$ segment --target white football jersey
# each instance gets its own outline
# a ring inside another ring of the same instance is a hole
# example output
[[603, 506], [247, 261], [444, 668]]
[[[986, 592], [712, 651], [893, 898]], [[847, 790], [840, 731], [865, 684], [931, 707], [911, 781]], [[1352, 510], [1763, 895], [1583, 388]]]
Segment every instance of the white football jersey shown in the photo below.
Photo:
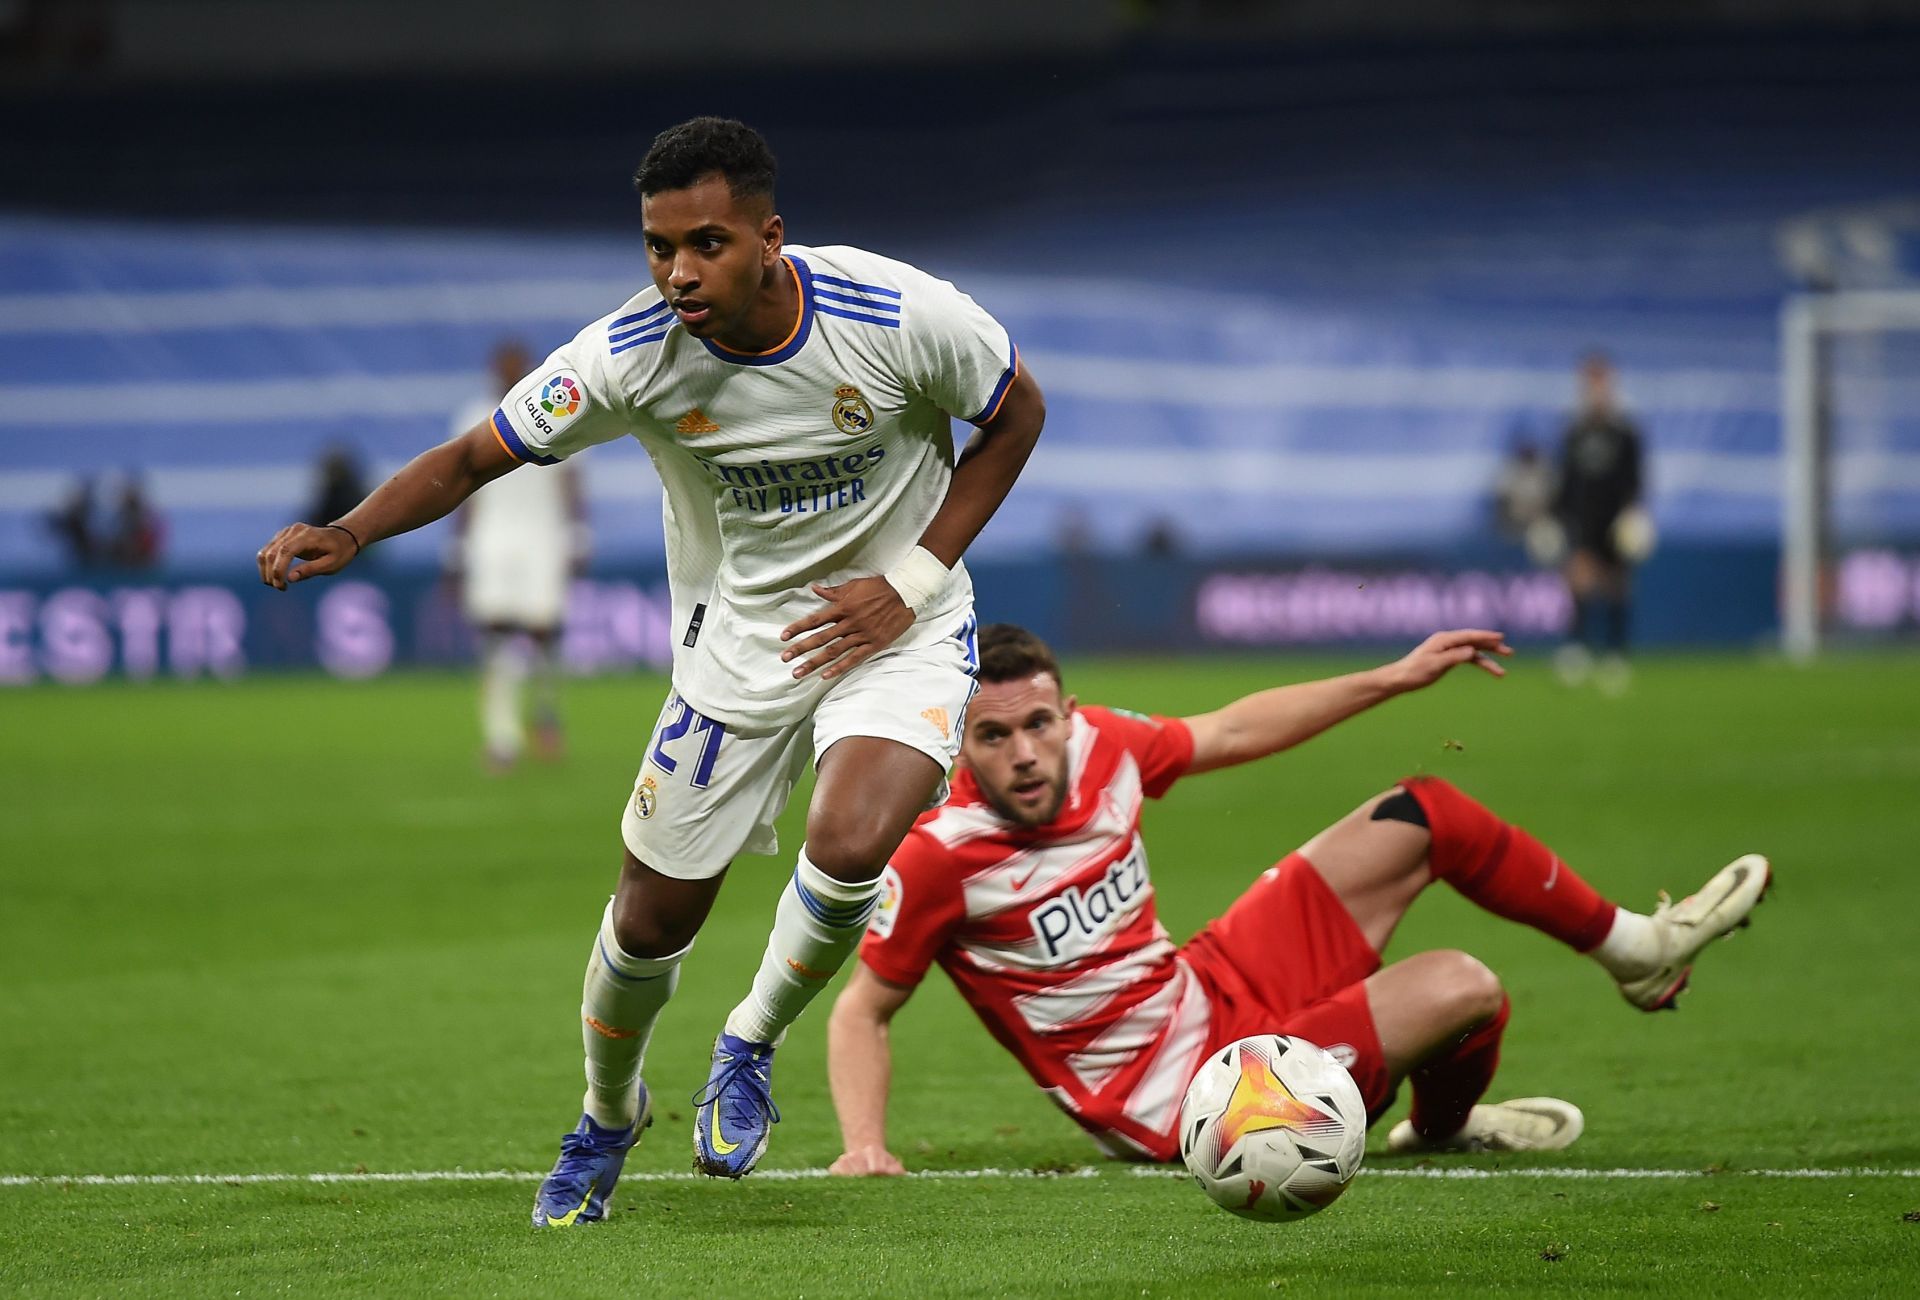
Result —
[[[949, 416], [983, 424], [995, 415], [1017, 371], [1017, 355], [1002, 327], [957, 288], [908, 265], [851, 247], [786, 247], [784, 261], [799, 290], [800, 308], [790, 336], [767, 353], [742, 354], [686, 333], [659, 291], [651, 286], [584, 330], [510, 391], [494, 415], [494, 429], [509, 452], [521, 460], [550, 465], [583, 448], [631, 435], [646, 448], [664, 485], [663, 512], [674, 623], [674, 687], [698, 712], [735, 727], [789, 723], [809, 714], [828, 687], [817, 674], [798, 682], [781, 656], [780, 630], [824, 603], [809, 587], [885, 573], [911, 552], [944, 500], [955, 457]], [[895, 646], [905, 650], [930, 645], [954, 634], [970, 613], [973, 587], [962, 564]]]

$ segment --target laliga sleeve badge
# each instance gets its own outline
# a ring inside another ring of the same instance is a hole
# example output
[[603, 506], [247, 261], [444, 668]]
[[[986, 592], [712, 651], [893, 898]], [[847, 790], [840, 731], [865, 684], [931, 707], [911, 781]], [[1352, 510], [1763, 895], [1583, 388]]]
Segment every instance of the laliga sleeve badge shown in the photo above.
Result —
[[537, 435], [534, 445], [541, 446], [558, 435], [560, 431], [581, 413], [586, 402], [584, 386], [576, 373], [570, 370], [560, 370], [549, 375], [537, 385], [519, 390], [518, 402], [521, 416]]
[[890, 866], [882, 870], [880, 897], [869, 922], [869, 932], [883, 939], [891, 935], [897, 921], [903, 892], [902, 881], [897, 871]]
[[842, 385], [835, 390], [836, 401], [833, 406], [831, 416], [834, 426], [841, 432], [850, 436], [864, 435], [873, 429], [875, 420], [873, 409], [856, 386]]
[[652, 776], [644, 776], [636, 785], [632, 800], [633, 809], [637, 817], [643, 820], [650, 818], [655, 810], [658, 795], [656, 783]]
[[557, 426], [572, 418], [580, 409], [583, 399], [582, 386], [574, 372], [562, 370], [548, 377], [542, 384], [538, 400], [539, 407]]

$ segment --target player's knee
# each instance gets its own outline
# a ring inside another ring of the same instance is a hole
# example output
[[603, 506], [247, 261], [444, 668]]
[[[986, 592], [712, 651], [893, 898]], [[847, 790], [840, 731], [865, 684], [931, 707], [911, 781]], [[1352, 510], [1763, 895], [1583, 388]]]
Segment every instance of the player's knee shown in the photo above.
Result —
[[817, 839], [810, 835], [806, 847], [807, 856], [820, 871], [837, 880], [851, 882], [871, 880], [879, 876], [894, 845], [884, 844], [878, 836], [827, 836]]
[[822, 872], [838, 880], [852, 882], [877, 878], [898, 843], [880, 819], [842, 814], [810, 816], [805, 851], [808, 859]]
[[623, 952], [636, 958], [659, 958], [683, 951], [691, 944], [700, 927], [699, 918], [681, 918], [664, 914], [656, 907], [643, 906], [637, 901], [616, 895], [613, 911], [613, 928], [616, 941]]
[[1498, 1014], [1505, 997], [1505, 992], [1497, 975], [1479, 959], [1461, 950], [1444, 950], [1426, 955], [1430, 960], [1429, 976], [1435, 989], [1441, 991], [1446, 1005], [1447, 1018], [1464, 1026], [1482, 1023]]

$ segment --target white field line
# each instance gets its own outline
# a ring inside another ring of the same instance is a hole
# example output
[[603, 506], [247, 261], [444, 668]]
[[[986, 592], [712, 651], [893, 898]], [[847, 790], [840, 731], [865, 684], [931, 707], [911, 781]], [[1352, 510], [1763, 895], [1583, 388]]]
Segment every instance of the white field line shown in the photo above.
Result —
[[[0, 1175], [0, 1187], [126, 1186], [309, 1184], [521, 1183], [538, 1181], [542, 1176], [537, 1170], [453, 1170], [431, 1171], [366, 1171], [298, 1173]], [[1457, 1180], [1531, 1179], [1536, 1180], [1663, 1180], [1763, 1178], [1768, 1179], [1920, 1179], [1920, 1168], [1817, 1168], [1728, 1170], [1566, 1167], [1452, 1168], [1424, 1167], [1362, 1169], [1364, 1177]], [[1035, 1180], [1100, 1177], [1102, 1169], [1087, 1167], [1056, 1172], [998, 1168], [915, 1171], [904, 1176], [917, 1181]], [[678, 1171], [628, 1171], [623, 1183], [692, 1183], [713, 1181], [698, 1173]], [[762, 1170], [753, 1175], [755, 1182], [821, 1180], [832, 1176], [823, 1168]], [[1179, 1168], [1135, 1167], [1129, 1171], [1135, 1178], [1187, 1178]]]
[[[357, 1184], [459, 1182], [538, 1182], [544, 1175], [536, 1170], [454, 1170], [432, 1171], [380, 1171], [303, 1173], [58, 1175], [0, 1175], [0, 1186], [129, 1186], [301, 1184]], [[1089, 1167], [1053, 1173], [1021, 1169], [918, 1170], [905, 1177], [933, 1181], [1097, 1177], [1100, 1171]], [[703, 1175], [688, 1171], [625, 1171], [621, 1183], [689, 1183], [714, 1181]], [[751, 1176], [757, 1181], [793, 1181], [825, 1179], [832, 1176], [823, 1168], [762, 1170]]]
[[[1890, 1179], [1920, 1178], [1920, 1168], [1817, 1168], [1724, 1170], [1639, 1168], [1531, 1167], [1497, 1168], [1470, 1167], [1362, 1168], [1361, 1175], [1405, 1179], [1476, 1180], [1506, 1179], [1639, 1180], [1734, 1179], [1746, 1178], [1775, 1179]], [[1173, 1168], [1154, 1167], [1132, 1169], [1135, 1177], [1160, 1178], [1187, 1178], [1186, 1171]]]

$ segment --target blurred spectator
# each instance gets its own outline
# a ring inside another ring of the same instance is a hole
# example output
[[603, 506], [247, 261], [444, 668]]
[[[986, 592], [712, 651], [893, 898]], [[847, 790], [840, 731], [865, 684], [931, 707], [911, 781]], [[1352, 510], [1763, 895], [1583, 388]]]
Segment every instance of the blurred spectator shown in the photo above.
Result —
[[[558, 651], [570, 576], [585, 567], [590, 542], [583, 495], [574, 461], [557, 465], [521, 467], [479, 489], [456, 514], [458, 538], [449, 562], [461, 589], [464, 613], [481, 638], [481, 713], [486, 762], [497, 773], [512, 768], [525, 746], [529, 702], [538, 754], [556, 760], [565, 750], [558, 701], [559, 674]], [[522, 345], [507, 341], [494, 350], [491, 391], [459, 412], [452, 423], [456, 435], [488, 421], [504, 394], [525, 376], [533, 363]]]
[[47, 516], [48, 527], [65, 546], [70, 561], [75, 567], [86, 568], [94, 564], [99, 557], [94, 517], [95, 507], [95, 485], [91, 479], [82, 478], [77, 480], [71, 492], [62, 506]]
[[1600, 686], [1611, 691], [1625, 689], [1630, 621], [1631, 568], [1652, 553], [1653, 533], [1650, 519], [1640, 504], [1643, 490], [1642, 435], [1635, 421], [1619, 406], [1613, 364], [1603, 353], [1587, 355], [1580, 367], [1581, 402], [1562, 438], [1553, 511], [1564, 536], [1564, 571], [1574, 604], [1573, 626], [1555, 661], [1563, 679], [1577, 684], [1598, 668]]
[[1181, 537], [1174, 522], [1169, 516], [1159, 515], [1150, 520], [1141, 541], [1142, 555], [1154, 558], [1166, 558], [1175, 556], [1181, 551]]
[[1060, 508], [1055, 518], [1055, 546], [1060, 555], [1068, 559], [1093, 555], [1097, 544], [1090, 518], [1080, 506], [1070, 503]]
[[317, 490], [314, 504], [305, 517], [308, 522], [319, 525], [329, 524], [341, 518], [361, 502], [368, 492], [364, 474], [357, 456], [351, 446], [336, 442], [325, 451], [319, 464]]
[[1514, 542], [1526, 543], [1532, 530], [1543, 521], [1550, 519], [1554, 502], [1554, 474], [1552, 466], [1531, 434], [1522, 427], [1517, 431], [1509, 452], [1499, 471], [1494, 488], [1495, 524], [1500, 535]]
[[99, 545], [107, 562], [122, 568], [145, 569], [156, 567], [159, 563], [164, 535], [164, 524], [157, 511], [147, 499], [144, 488], [136, 476], [129, 475], [122, 485], [110, 528]]

